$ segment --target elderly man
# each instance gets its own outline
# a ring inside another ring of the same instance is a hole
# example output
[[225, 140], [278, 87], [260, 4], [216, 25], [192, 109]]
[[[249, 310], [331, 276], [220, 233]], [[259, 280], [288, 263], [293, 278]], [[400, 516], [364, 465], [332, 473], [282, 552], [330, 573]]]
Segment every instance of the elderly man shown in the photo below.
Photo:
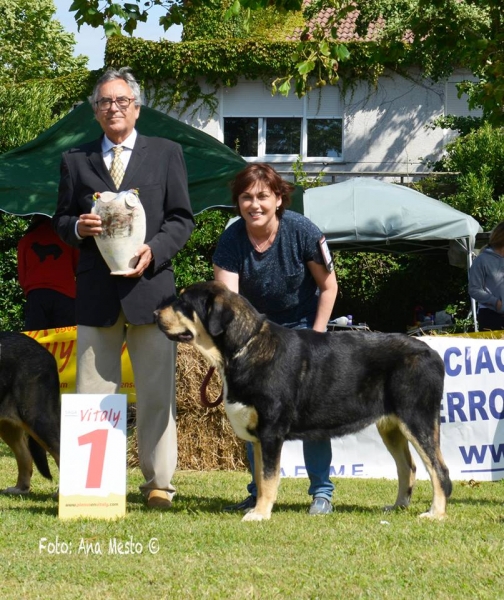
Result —
[[[154, 323], [153, 311], [176, 294], [171, 260], [187, 241], [195, 225], [188, 194], [187, 175], [181, 146], [166, 139], [142, 136], [134, 128], [140, 113], [141, 97], [140, 87], [128, 68], [108, 71], [98, 80], [90, 100], [104, 133], [100, 139], [63, 153], [57, 208], [53, 220], [55, 229], [64, 241], [81, 249], [77, 275], [76, 309], [78, 329], [77, 356], [77, 393], [118, 393], [121, 383], [121, 351], [126, 340], [133, 370], [137, 395], [137, 425], [139, 460], [145, 481], [140, 488], [150, 508], [169, 508], [175, 491], [171, 481], [177, 461], [175, 383], [176, 345], [168, 340]], [[133, 270], [123, 275], [112, 275], [100, 253], [94, 239], [103, 230], [100, 216], [91, 213], [95, 192], [118, 192], [137, 188], [146, 216], [146, 241], [137, 249], [138, 262]]]

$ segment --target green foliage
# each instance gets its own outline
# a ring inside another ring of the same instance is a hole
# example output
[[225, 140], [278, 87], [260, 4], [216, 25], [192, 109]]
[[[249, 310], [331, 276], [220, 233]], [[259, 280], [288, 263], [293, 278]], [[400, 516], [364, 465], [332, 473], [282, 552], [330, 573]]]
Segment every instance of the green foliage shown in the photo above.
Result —
[[272, 6], [268, 6], [262, 10], [233, 11], [231, 0], [207, 0], [204, 6], [199, 7], [197, 11], [189, 11], [185, 20], [182, 37], [182, 42], [208, 40], [255, 39], [261, 41], [281, 41], [292, 35], [296, 28], [302, 28], [304, 24], [303, 16], [301, 11], [290, 13], [280, 12]]
[[444, 129], [450, 129], [456, 131], [461, 135], [465, 135], [474, 131], [483, 125], [485, 121], [480, 117], [447, 115], [446, 116], [442, 116], [435, 119], [427, 126], [431, 129], [441, 128]]
[[[55, 9], [52, 0], [0, 0], [0, 154], [31, 141], [48, 128], [69, 110], [74, 102], [85, 97], [90, 90], [90, 83], [94, 78], [93, 74], [84, 69], [87, 59], [73, 56], [74, 37], [64, 31], [59, 22], [52, 19]], [[2, 293], [0, 299], [0, 330], [22, 330], [24, 320], [23, 315], [24, 297], [17, 278], [17, 243], [27, 227], [25, 219], [0, 212], [0, 279]]]
[[250, 11], [270, 8], [279, 12], [292, 11], [300, 11], [303, 0], [226, 0], [219, 2], [212, 0], [192, 0], [188, 2], [184, 0], [145, 0], [140, 4], [139, 0], [134, 4], [129, 0], [74, 0], [69, 9], [75, 13], [75, 20], [79, 26], [86, 24], [96, 28], [103, 27], [107, 36], [121, 35], [123, 31], [132, 35], [140, 22], [146, 22], [152, 8], [161, 6], [166, 10], [165, 14], [159, 18], [159, 23], [166, 31], [173, 25], [191, 23], [193, 18], [197, 16], [200, 11], [204, 11], [209, 7], [218, 7], [221, 18], [234, 18], [239, 17], [243, 21], [250, 17]]
[[27, 227], [28, 223], [26, 219], [0, 212], [0, 279], [2, 292], [0, 296], [0, 331], [22, 331], [24, 322], [23, 310], [24, 302], [24, 295], [18, 282], [17, 267], [17, 244]]
[[472, 315], [472, 313], [468, 313], [467, 302], [458, 302], [460, 303], [451, 304], [446, 307], [446, 312], [451, 315], [454, 323], [454, 330], [457, 332], [469, 332], [473, 331], [474, 325]]
[[462, 311], [468, 312], [470, 307], [467, 292], [467, 274], [465, 270], [449, 265], [446, 256], [421, 256], [400, 254], [396, 255], [345, 251], [334, 253], [336, 274], [339, 282], [340, 292], [335, 309], [336, 316], [352, 314], [355, 322], [366, 322], [371, 329], [381, 331], [406, 331], [409, 326], [414, 325], [414, 308], [419, 305], [423, 306], [426, 312], [434, 312], [445, 309], [450, 303], [459, 302]]
[[439, 165], [439, 169], [460, 173], [456, 177], [456, 192], [446, 196], [445, 201], [456, 208], [476, 218], [485, 230], [489, 230], [504, 219], [504, 128], [494, 128], [486, 122], [482, 127], [464, 136], [460, 136], [446, 146], [446, 155]]
[[244, 22], [244, 18], [238, 14], [230, 14], [228, 18], [224, 18], [225, 13], [231, 3], [230, 1], [212, 0], [207, 0], [204, 6], [200, 7], [197, 12], [192, 12], [188, 14], [183, 30], [182, 41], [189, 41], [219, 39], [242, 38], [247, 37], [249, 32]]
[[301, 186], [304, 190], [324, 185], [323, 180], [323, 173], [319, 173], [314, 175], [306, 172], [303, 165], [301, 156], [298, 156], [296, 160], [292, 165], [292, 170], [294, 174], [295, 183]]
[[[323, 26], [317, 23], [313, 26], [306, 25], [302, 32], [293, 57], [295, 64], [295, 70], [285, 76], [277, 77], [273, 83], [272, 88], [273, 94], [278, 92], [286, 96], [290, 93], [291, 82], [294, 81], [296, 94], [301, 97], [312, 89], [314, 78], [316, 87], [322, 87], [328, 84], [333, 85], [337, 83], [340, 77], [339, 71], [342, 63], [350, 58], [350, 53], [347, 46], [339, 41], [337, 33], [337, 23], [343, 20], [354, 10], [354, 6], [332, 2], [332, 11], [328, 16], [329, 24]], [[311, 17], [311, 6], [304, 12], [307, 17]]]
[[0, 154], [29, 142], [64, 116], [78, 99], [83, 99], [90, 89], [91, 75], [87, 70], [80, 70], [68, 75], [53, 79], [31, 80], [22, 83], [0, 85]]
[[[194, 114], [202, 105], [212, 113], [217, 109], [217, 91], [222, 87], [234, 87], [241, 78], [262, 80], [268, 85], [276, 78], [278, 90], [282, 85], [280, 79], [289, 86], [289, 75], [295, 66], [295, 51], [298, 46], [296, 42], [272, 42], [258, 39], [204, 40], [176, 43], [164, 41], [153, 42], [136, 38], [130, 39], [116, 36], [108, 40], [105, 61], [107, 66], [118, 68], [128, 64], [144, 86], [147, 100], [151, 106], [168, 111], [175, 110], [182, 114], [190, 110]], [[385, 67], [394, 65], [385, 58], [383, 63], [377, 67], [370, 58], [374, 52], [371, 44], [348, 44], [349, 59], [339, 65], [337, 73], [343, 82], [344, 90], [362, 80], [374, 83]], [[325, 60], [331, 61], [334, 57], [330, 54]], [[311, 85], [310, 78], [306, 77], [309, 89]], [[315, 71], [319, 67], [316, 61]], [[202, 81], [206, 90], [202, 90]]]
[[65, 32], [60, 23], [53, 19], [55, 8], [52, 0], [0, 0], [0, 154], [28, 142], [47, 129], [72, 107], [73, 103], [83, 98], [89, 89], [90, 74], [85, 68], [87, 60], [84, 56], [73, 57], [74, 35]]
[[[138, 79], [143, 83], [147, 93], [147, 100], [152, 106], [166, 110], [178, 110], [181, 115], [190, 108], [194, 111], [198, 110], [200, 103], [212, 112], [217, 108], [216, 92], [222, 86], [234, 87], [242, 76], [252, 79], [261, 79], [285, 72], [292, 64], [292, 49], [295, 44], [291, 42], [279, 43], [272, 43], [250, 40], [234, 40], [230, 44], [228, 40], [198, 41], [181, 43], [161, 42], [151, 42], [139, 39], [126, 39], [122, 37], [114, 37], [109, 40], [106, 51], [106, 65], [113, 67], [120, 67], [126, 64], [130, 66]], [[210, 91], [203, 92], [200, 84], [202, 80], [208, 85]]]
[[174, 258], [173, 262], [177, 288], [181, 289], [199, 281], [208, 281], [214, 278], [213, 274], [212, 257], [219, 237], [223, 230], [228, 219], [232, 216], [229, 212], [220, 210], [206, 210], [195, 216], [196, 226], [187, 244]]
[[75, 41], [73, 34], [65, 32], [60, 23], [52, 18], [55, 11], [53, 0], [0, 0], [0, 84], [62, 76], [87, 65], [87, 58], [83, 56], [73, 57]]

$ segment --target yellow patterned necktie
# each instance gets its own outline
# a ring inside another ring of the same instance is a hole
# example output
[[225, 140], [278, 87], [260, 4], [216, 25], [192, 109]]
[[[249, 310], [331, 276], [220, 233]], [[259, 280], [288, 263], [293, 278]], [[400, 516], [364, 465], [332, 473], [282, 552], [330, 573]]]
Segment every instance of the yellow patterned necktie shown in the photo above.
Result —
[[113, 181], [117, 189], [119, 188], [124, 176], [124, 165], [120, 156], [123, 150], [123, 146], [116, 146], [112, 148], [114, 155], [111, 165], [110, 169], [110, 173]]

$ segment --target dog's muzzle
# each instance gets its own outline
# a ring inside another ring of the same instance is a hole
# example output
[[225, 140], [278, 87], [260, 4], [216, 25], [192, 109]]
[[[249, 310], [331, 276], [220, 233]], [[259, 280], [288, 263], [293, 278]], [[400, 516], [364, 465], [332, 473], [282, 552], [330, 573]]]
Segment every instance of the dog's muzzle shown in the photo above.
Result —
[[176, 331], [172, 330], [164, 314], [165, 309], [159, 309], [154, 311], [154, 317], [157, 324], [160, 330], [172, 341], [178, 342], [187, 343], [191, 342], [194, 338], [193, 334], [190, 330], [186, 329], [182, 331]]

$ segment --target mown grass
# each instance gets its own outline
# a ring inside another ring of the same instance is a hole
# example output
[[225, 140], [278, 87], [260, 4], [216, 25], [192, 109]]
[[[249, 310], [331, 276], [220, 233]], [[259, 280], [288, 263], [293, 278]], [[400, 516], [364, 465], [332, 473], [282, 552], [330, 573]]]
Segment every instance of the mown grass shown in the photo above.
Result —
[[[306, 512], [309, 502], [306, 480], [282, 479], [278, 503], [269, 522], [241, 523], [239, 515], [220, 512], [223, 506], [243, 498], [248, 477], [244, 472], [178, 472], [175, 481], [178, 492], [172, 510], [163, 514], [146, 510], [138, 489], [142, 477], [136, 468], [128, 472], [127, 517], [117, 521], [84, 520], [62, 521], [57, 518], [57, 503], [51, 496], [55, 486], [35, 474], [30, 497], [0, 496], [1, 545], [0, 550], [0, 599], [144, 599], [337, 599], [504, 599], [504, 481], [483, 483], [472, 486], [457, 481], [448, 508], [449, 517], [440, 523], [418, 518], [428, 507], [432, 496], [429, 482], [418, 482], [410, 510], [383, 514], [382, 507], [395, 499], [396, 482], [385, 480], [337, 479], [334, 514], [324, 517], [310, 517]], [[14, 460], [3, 445], [0, 449], [0, 488], [14, 484], [16, 473]], [[136, 543], [136, 553], [122, 554], [108, 549], [113, 542]], [[60, 542], [60, 552], [48, 551], [47, 544]]]

